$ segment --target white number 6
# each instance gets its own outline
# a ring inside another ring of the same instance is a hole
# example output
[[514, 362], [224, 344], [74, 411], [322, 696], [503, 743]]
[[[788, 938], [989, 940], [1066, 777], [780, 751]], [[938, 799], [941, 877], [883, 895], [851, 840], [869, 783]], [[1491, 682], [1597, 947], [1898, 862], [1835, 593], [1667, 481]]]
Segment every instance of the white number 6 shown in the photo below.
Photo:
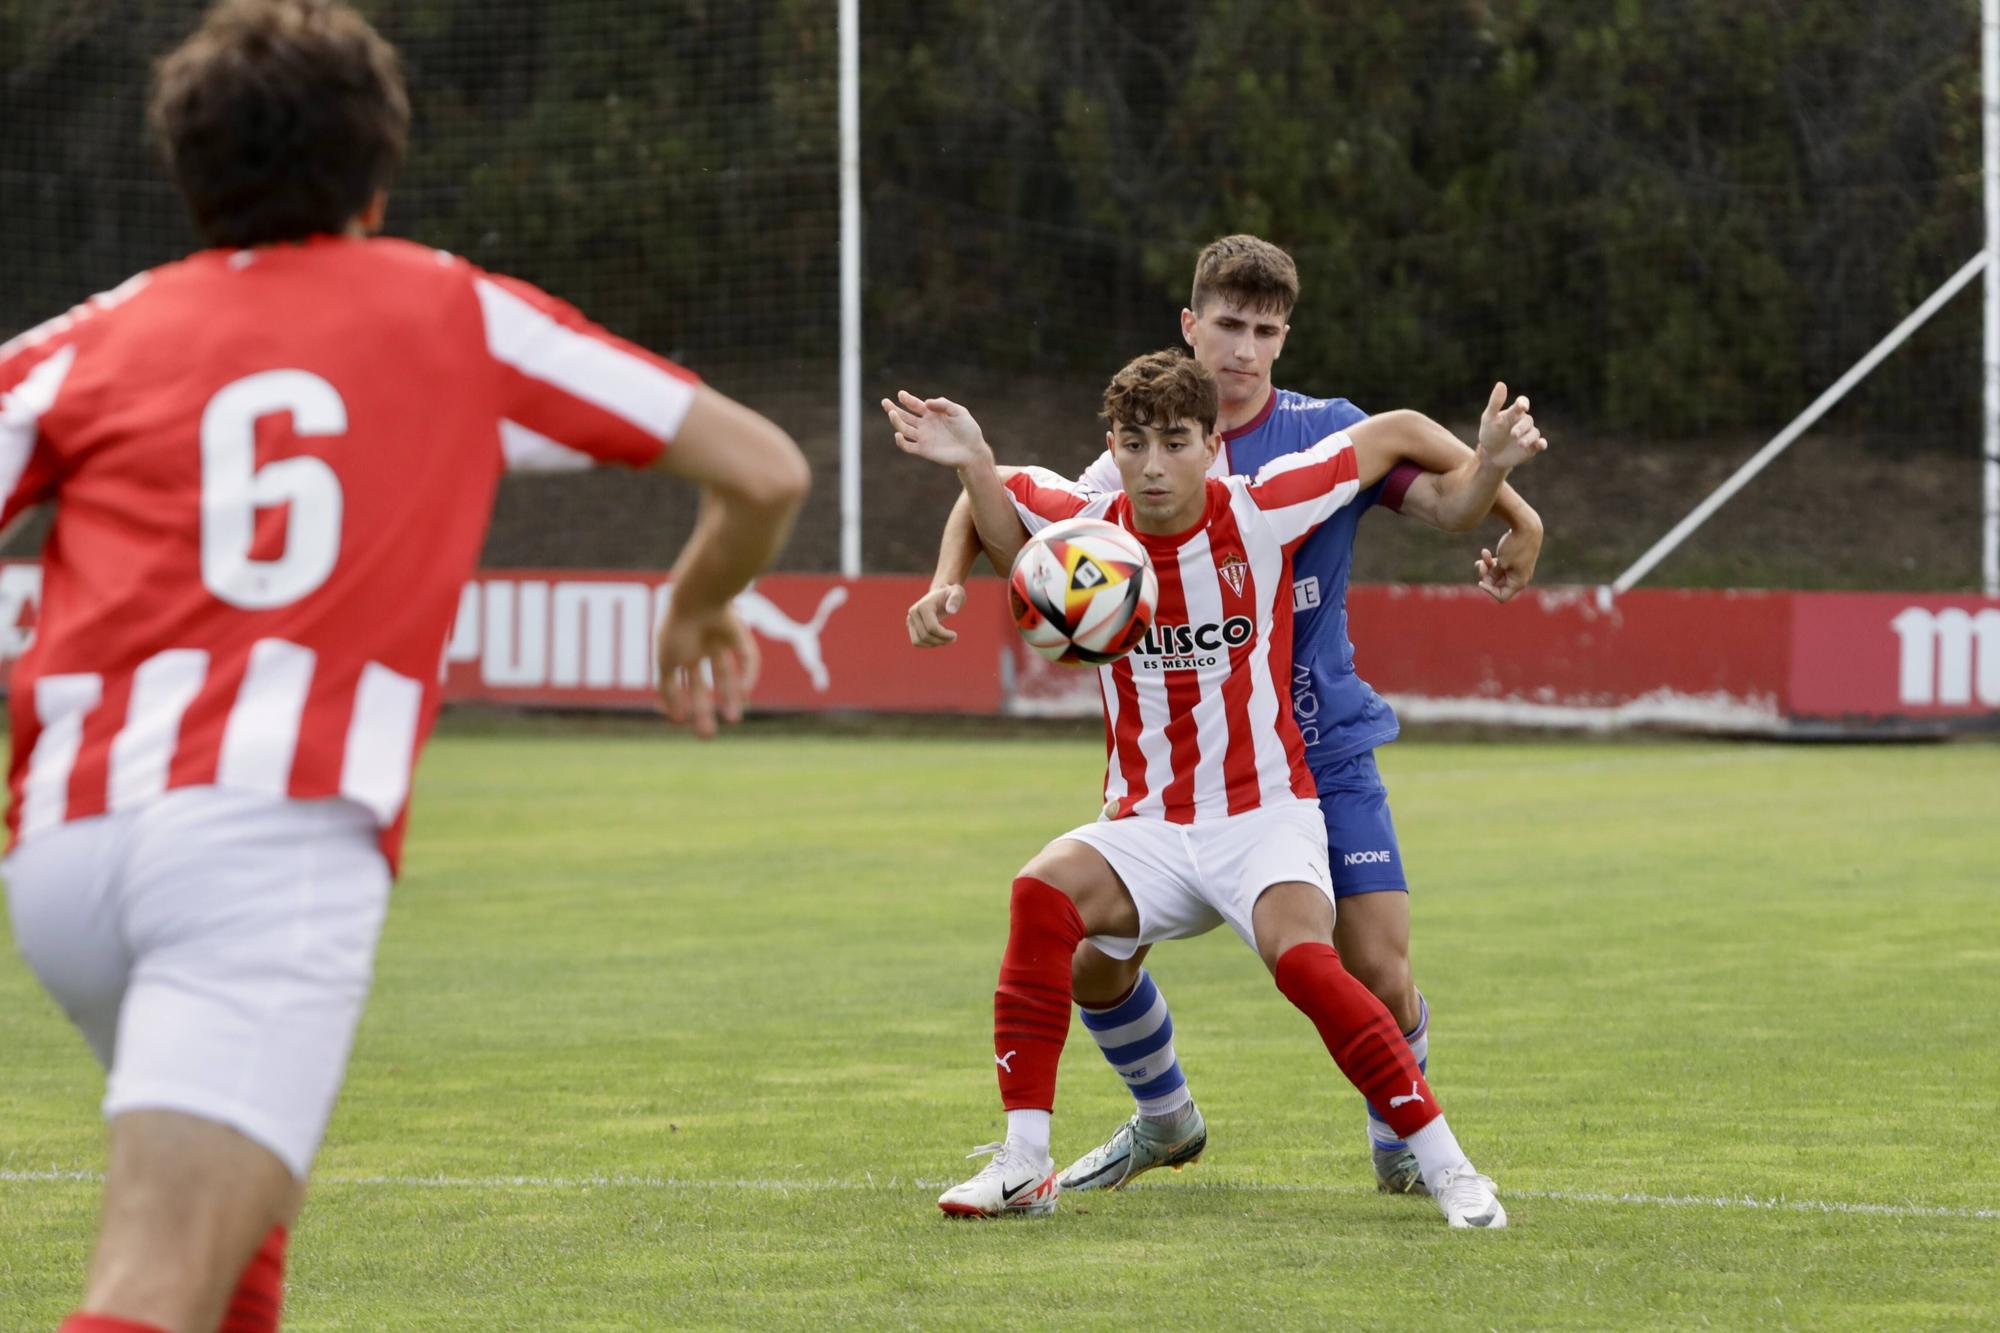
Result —
[[[339, 552], [344, 497], [336, 473], [319, 457], [294, 457], [255, 467], [255, 424], [260, 417], [280, 412], [291, 414], [293, 432], [302, 437], [341, 435], [347, 430], [346, 405], [326, 380], [302, 370], [272, 370], [229, 383], [209, 401], [201, 421], [201, 572], [204, 585], [220, 600], [246, 610], [273, 609], [297, 601], [320, 587], [333, 571]], [[257, 510], [289, 504], [285, 549], [276, 559], [260, 560], [251, 558]]]

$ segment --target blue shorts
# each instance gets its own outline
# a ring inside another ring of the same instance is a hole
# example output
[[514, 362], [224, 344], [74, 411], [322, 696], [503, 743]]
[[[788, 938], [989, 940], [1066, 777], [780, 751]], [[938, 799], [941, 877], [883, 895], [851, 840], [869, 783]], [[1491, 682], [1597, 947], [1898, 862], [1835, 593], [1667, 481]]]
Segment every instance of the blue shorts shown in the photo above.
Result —
[[1336, 898], [1383, 891], [1408, 891], [1402, 858], [1385, 790], [1372, 750], [1351, 757], [1315, 766], [1312, 770], [1327, 837], [1330, 870]]

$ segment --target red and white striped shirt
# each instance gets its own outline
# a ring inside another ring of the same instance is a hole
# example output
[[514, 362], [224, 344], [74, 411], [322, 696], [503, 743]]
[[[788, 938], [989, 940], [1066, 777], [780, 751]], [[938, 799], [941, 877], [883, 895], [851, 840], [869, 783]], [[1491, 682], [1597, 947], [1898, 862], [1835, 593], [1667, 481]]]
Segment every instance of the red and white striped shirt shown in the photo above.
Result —
[[1187, 532], [1163, 537], [1136, 531], [1126, 494], [1102, 494], [1042, 468], [1023, 469], [1006, 482], [1018, 513], [1031, 533], [1063, 518], [1101, 518], [1132, 531], [1150, 554], [1160, 586], [1154, 628], [1135, 651], [1099, 671], [1107, 736], [1106, 812], [1112, 819], [1133, 815], [1189, 824], [1316, 795], [1291, 707], [1291, 558], [1298, 544], [1359, 492], [1356, 457], [1346, 434], [1338, 433], [1305, 450], [1277, 458], [1252, 477], [1209, 478], [1204, 518]]
[[206, 251], [147, 273], [0, 347], [0, 524], [41, 500], [55, 500], [35, 642], [13, 670], [9, 829], [18, 841], [79, 818], [135, 807], [174, 787], [212, 785], [303, 799], [346, 797], [374, 813], [391, 863], [397, 860], [413, 766], [436, 712], [440, 663], [457, 601], [481, 547], [502, 468], [567, 469], [603, 462], [650, 465], [676, 433], [696, 393], [688, 372], [611, 335], [537, 289], [408, 242], [330, 236], [247, 251]]

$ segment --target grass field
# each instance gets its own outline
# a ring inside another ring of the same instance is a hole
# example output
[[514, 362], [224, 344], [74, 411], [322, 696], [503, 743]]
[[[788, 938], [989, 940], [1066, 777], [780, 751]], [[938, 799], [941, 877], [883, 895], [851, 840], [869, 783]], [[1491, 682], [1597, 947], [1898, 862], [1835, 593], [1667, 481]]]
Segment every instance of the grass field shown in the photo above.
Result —
[[[1427, 1200], [1377, 1197], [1360, 1147], [1360, 1102], [1248, 952], [1227, 931], [1157, 950], [1153, 970], [1175, 1007], [1182, 1058], [1211, 1125], [1206, 1159], [1120, 1195], [1073, 1198], [1048, 1222], [948, 1223], [932, 1202], [1001, 1126], [987, 1046], [1010, 874], [1050, 835], [1091, 815], [1102, 750], [1088, 741], [746, 736], [706, 749], [664, 736], [463, 734], [442, 738], [424, 762], [406, 870], [381, 951], [376, 989], [292, 1253], [290, 1329], [600, 1329], [747, 1326], [1189, 1328], [1993, 1327], [2000, 1311], [2000, 745], [1859, 748], [1700, 744], [1400, 744], [1383, 753], [1413, 879], [1417, 977], [1434, 1005], [1433, 1081], [1473, 1157], [1499, 1181], [1513, 1224], [1504, 1234], [1450, 1233]], [[74, 1301], [91, 1231], [101, 1156], [96, 1067], [8, 945], [0, 957], [0, 1329], [51, 1329]], [[1130, 1106], [1078, 1026], [1065, 1063], [1055, 1134], [1059, 1160], [1092, 1145]]]

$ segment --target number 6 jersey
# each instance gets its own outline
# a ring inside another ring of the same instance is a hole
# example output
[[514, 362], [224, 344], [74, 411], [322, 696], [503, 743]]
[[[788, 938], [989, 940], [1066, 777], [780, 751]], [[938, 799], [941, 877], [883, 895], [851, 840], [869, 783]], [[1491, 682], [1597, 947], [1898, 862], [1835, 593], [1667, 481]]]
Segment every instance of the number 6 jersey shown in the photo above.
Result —
[[606, 461], [649, 466], [673, 437], [696, 394], [692, 375], [598, 328], [540, 291], [406, 241], [329, 236], [243, 251], [210, 250], [143, 274], [0, 348], [0, 523], [41, 501], [54, 501], [36, 639], [13, 671], [9, 830], [18, 841], [70, 820], [130, 808], [178, 786], [212, 785], [302, 799], [344, 797], [372, 811], [393, 866], [400, 844], [412, 768], [435, 714], [441, 658], [461, 588], [477, 560], [502, 468], [569, 469]]

